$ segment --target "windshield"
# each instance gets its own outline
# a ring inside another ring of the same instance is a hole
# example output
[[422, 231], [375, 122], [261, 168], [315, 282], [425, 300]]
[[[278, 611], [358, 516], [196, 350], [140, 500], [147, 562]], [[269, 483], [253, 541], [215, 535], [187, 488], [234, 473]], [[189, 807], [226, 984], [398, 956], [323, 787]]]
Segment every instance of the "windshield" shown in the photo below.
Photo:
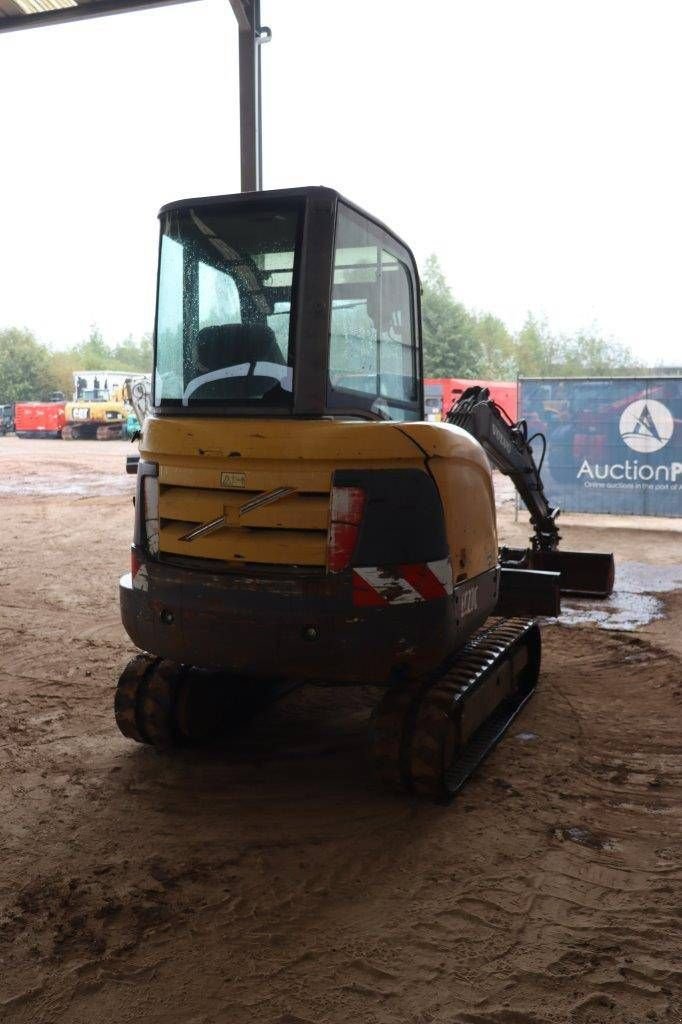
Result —
[[110, 396], [108, 390], [96, 389], [85, 389], [80, 392], [79, 399], [81, 401], [105, 402], [109, 400]]
[[290, 343], [290, 320], [300, 212], [300, 204], [259, 205], [199, 207], [172, 211], [162, 216], [162, 235], [158, 286], [154, 402], [155, 406], [291, 406], [293, 395], [293, 347]]

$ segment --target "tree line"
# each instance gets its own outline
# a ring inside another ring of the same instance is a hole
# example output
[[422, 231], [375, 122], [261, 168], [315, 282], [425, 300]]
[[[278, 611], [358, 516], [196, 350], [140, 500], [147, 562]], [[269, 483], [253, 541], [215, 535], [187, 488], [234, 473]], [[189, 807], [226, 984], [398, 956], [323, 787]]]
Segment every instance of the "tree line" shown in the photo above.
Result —
[[40, 343], [29, 329], [14, 328], [0, 329], [0, 404], [46, 399], [55, 392], [62, 392], [70, 400], [73, 390], [73, 372], [79, 370], [116, 370], [149, 373], [152, 365], [152, 337], [148, 333], [136, 341], [130, 336], [122, 342], [112, 346], [106, 344], [98, 327], [93, 325], [87, 340], [67, 349], [55, 351]]
[[538, 377], [553, 376], [606, 376], [633, 373], [641, 369], [629, 348], [589, 332], [581, 332], [568, 336], [554, 334], [547, 324], [529, 313], [521, 331], [513, 334], [500, 319], [488, 313], [473, 313], [454, 298], [436, 257], [432, 255], [426, 262], [422, 282], [422, 316], [424, 359], [424, 373], [426, 377], [462, 377], [485, 379], [514, 380], [518, 376]]
[[[643, 369], [628, 348], [589, 331], [562, 336], [552, 332], [547, 324], [530, 314], [519, 332], [512, 333], [500, 319], [488, 313], [472, 312], [454, 298], [436, 256], [431, 256], [426, 262], [422, 284], [422, 314], [425, 376], [512, 380], [518, 377], [615, 375], [639, 372]], [[98, 327], [93, 325], [87, 340], [68, 349], [55, 351], [40, 343], [29, 329], [9, 328], [0, 331], [0, 403], [44, 399], [57, 390], [72, 395], [74, 370], [126, 370], [150, 373], [152, 362], [152, 338], [149, 333], [137, 340], [130, 337], [112, 346], [106, 344]]]

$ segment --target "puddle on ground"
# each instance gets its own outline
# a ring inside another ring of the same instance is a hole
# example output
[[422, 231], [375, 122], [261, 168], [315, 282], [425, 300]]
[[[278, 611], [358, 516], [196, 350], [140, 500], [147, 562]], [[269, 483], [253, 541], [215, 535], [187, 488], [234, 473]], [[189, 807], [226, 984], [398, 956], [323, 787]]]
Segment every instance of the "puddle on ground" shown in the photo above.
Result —
[[607, 599], [577, 598], [568, 596], [562, 598], [562, 612], [559, 618], [560, 625], [572, 626], [593, 623], [605, 629], [632, 631], [664, 616], [663, 602], [655, 595], [674, 591], [682, 588], [682, 564], [663, 566], [634, 562], [617, 563], [614, 593]]
[[37, 474], [25, 477], [15, 477], [0, 483], [0, 495], [41, 496], [69, 495], [79, 497], [108, 495], [116, 493], [126, 493], [134, 489], [134, 477], [122, 473], [118, 475], [88, 475], [57, 478], [43, 477]]
[[586, 828], [572, 826], [570, 827], [556, 827], [553, 831], [554, 838], [563, 841], [570, 841], [597, 850], [612, 850], [616, 848], [616, 844], [614, 840], [609, 837], [601, 836], [597, 835]]

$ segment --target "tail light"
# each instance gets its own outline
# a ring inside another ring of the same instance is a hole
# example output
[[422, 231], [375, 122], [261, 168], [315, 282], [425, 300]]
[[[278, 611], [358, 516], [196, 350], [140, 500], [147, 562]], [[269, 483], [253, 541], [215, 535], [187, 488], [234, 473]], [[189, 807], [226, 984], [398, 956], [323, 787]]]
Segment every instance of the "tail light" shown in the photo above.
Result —
[[330, 502], [330, 520], [327, 550], [327, 567], [330, 572], [337, 573], [345, 569], [350, 563], [357, 541], [366, 501], [366, 494], [362, 488], [350, 486], [336, 486], [332, 488]]
[[138, 459], [135, 470], [137, 479], [136, 484], [135, 513], [134, 545], [142, 549], [149, 555], [153, 556], [158, 555], [160, 522], [159, 517], [159, 487], [158, 468], [157, 464]]
[[131, 574], [134, 579], [143, 563], [139, 553], [139, 549], [137, 549], [133, 546], [131, 546]]

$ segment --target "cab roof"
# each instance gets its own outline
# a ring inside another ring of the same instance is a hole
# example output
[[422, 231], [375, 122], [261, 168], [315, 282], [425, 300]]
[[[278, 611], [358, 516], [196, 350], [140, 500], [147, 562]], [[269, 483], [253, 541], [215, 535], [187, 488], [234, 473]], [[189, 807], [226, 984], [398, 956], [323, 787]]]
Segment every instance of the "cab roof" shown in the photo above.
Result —
[[322, 200], [335, 205], [340, 202], [351, 208], [362, 217], [376, 225], [398, 242], [411, 257], [416, 267], [416, 260], [410, 247], [403, 238], [384, 222], [349, 199], [337, 190], [324, 186], [300, 186], [302, 187], [236, 193], [214, 196], [190, 198], [173, 201], [163, 205], [159, 211], [159, 218], [168, 213], [192, 208], [215, 207], [222, 205], [241, 204], [275, 201]]

